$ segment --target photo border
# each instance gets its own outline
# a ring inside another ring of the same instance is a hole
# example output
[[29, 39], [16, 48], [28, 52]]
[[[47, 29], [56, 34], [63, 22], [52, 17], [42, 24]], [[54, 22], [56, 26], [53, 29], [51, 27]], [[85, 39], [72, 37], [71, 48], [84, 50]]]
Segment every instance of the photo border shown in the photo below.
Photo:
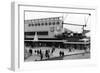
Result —
[[[65, 7], [53, 6], [49, 6], [35, 5], [30, 4], [32, 3], [28, 4], [15, 2], [13, 2], [12, 5], [12, 14], [13, 12], [12, 16], [13, 15], [11, 19], [12, 21], [11, 20], [12, 24], [11, 22], [12, 26], [11, 29], [13, 30], [12, 35], [13, 39], [12, 37], [13, 41], [12, 39], [12, 47], [11, 52], [13, 56], [12, 55], [11, 62], [11, 69], [15, 71], [17, 71], [21, 70], [20, 66], [21, 68], [20, 59], [20, 42], [18, 41], [22, 40], [20, 38], [20, 24], [19, 26], [20, 22], [19, 24], [20, 20], [20, 16], [19, 18], [20, 14], [20, 6], [34, 6], [38, 7], [36, 6], [43, 7], [49, 7], [54, 8], [52, 7], [57, 8], [65, 8], [63, 9], [68, 8], [70, 7]], [[93, 7], [92, 9], [90, 8], [84, 8], [82, 9], [87, 9], [94, 10], [95, 13], [96, 8]], [[94, 28], [93, 27], [94, 31], [93, 33], [95, 34], [95, 27]], [[93, 44], [92, 45], [92, 42], [91, 43], [91, 49], [92, 47], [92, 46], [94, 43], [93, 41]], [[95, 37], [92, 37], [94, 40], [91, 40], [94, 41], [96, 40], [93, 38]], [[81, 9], [83, 8], [79, 8], [77, 9]], [[94, 18], [94, 22], [95, 24], [95, 20]], [[96, 52], [94, 52], [92, 53], [91, 51], [92, 54]], [[96, 62], [95, 60], [93, 63]], [[90, 50], [93, 51], [93, 50], [94, 49]], [[66, 63], [63, 61], [62, 61], [62, 62]], [[76, 61], [78, 60], [73, 60]], [[91, 61], [93, 60], [88, 60]], [[73, 8], [75, 8], [74, 6]], [[95, 26], [94, 24], [93, 26]], [[40, 61], [39, 63], [41, 63]]]

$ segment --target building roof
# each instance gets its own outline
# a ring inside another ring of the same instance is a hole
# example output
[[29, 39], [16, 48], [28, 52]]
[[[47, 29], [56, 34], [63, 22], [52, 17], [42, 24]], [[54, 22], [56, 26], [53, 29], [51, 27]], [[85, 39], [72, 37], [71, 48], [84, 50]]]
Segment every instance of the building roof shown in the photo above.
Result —
[[38, 23], [45, 22], [43, 23], [49, 22], [61, 20], [63, 19], [59, 19], [62, 17], [51, 17], [49, 18], [45, 18], [35, 19], [25, 20], [25, 24], [27, 24]]

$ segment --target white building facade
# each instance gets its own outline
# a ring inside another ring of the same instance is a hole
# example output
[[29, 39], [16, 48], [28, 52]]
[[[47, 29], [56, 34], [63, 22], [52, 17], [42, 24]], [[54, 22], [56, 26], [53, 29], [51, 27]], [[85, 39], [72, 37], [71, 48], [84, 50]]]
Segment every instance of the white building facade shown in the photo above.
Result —
[[32, 38], [36, 35], [35, 34], [39, 37], [37, 38], [54, 38], [55, 35], [62, 32], [63, 26], [62, 22], [63, 24], [62, 17], [52, 17], [50, 18], [37, 19], [29, 20], [25, 20], [25, 24], [24, 22], [25, 25], [24, 26], [25, 38]]

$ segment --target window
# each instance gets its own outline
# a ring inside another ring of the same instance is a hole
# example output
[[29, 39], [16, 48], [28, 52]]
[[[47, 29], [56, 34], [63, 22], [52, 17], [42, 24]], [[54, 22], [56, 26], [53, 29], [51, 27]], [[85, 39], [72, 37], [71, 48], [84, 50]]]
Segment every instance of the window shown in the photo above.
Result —
[[55, 25], [55, 22], [53, 22], [53, 25]]
[[49, 22], [49, 25], [51, 25], [51, 22]]
[[40, 26], [40, 23], [38, 23], [38, 26]]
[[35, 35], [35, 32], [25, 32], [24, 35]]
[[37, 24], [34, 25], [37, 26]]
[[47, 23], [44, 24], [47, 25]]
[[59, 25], [59, 21], [57, 21], [58, 26]]
[[31, 25], [32, 24], [27, 25], [30, 27]]
[[44, 24], [45, 23], [41, 23], [42, 27]]
[[31, 25], [34, 26], [34, 24]]
[[37, 31], [37, 35], [48, 35], [48, 31], [39, 31], [38, 33]]

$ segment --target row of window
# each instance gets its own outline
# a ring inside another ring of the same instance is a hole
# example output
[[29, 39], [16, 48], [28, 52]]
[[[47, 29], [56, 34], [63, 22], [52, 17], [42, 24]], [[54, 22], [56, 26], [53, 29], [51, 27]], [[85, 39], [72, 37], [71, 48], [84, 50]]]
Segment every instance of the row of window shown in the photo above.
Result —
[[36, 34], [34, 33], [37, 33], [37, 35], [48, 35], [48, 31], [37, 31], [39, 32], [26, 32], [23, 34], [27, 35], [31, 35], [29, 36], [34, 35]]
[[51, 25], [59, 25], [61, 23], [59, 22], [51, 22], [53, 23], [50, 22], [48, 23], [39, 23], [31, 24], [27, 25], [30, 27], [31, 26], [41, 26], [46, 25], [44, 26]]

